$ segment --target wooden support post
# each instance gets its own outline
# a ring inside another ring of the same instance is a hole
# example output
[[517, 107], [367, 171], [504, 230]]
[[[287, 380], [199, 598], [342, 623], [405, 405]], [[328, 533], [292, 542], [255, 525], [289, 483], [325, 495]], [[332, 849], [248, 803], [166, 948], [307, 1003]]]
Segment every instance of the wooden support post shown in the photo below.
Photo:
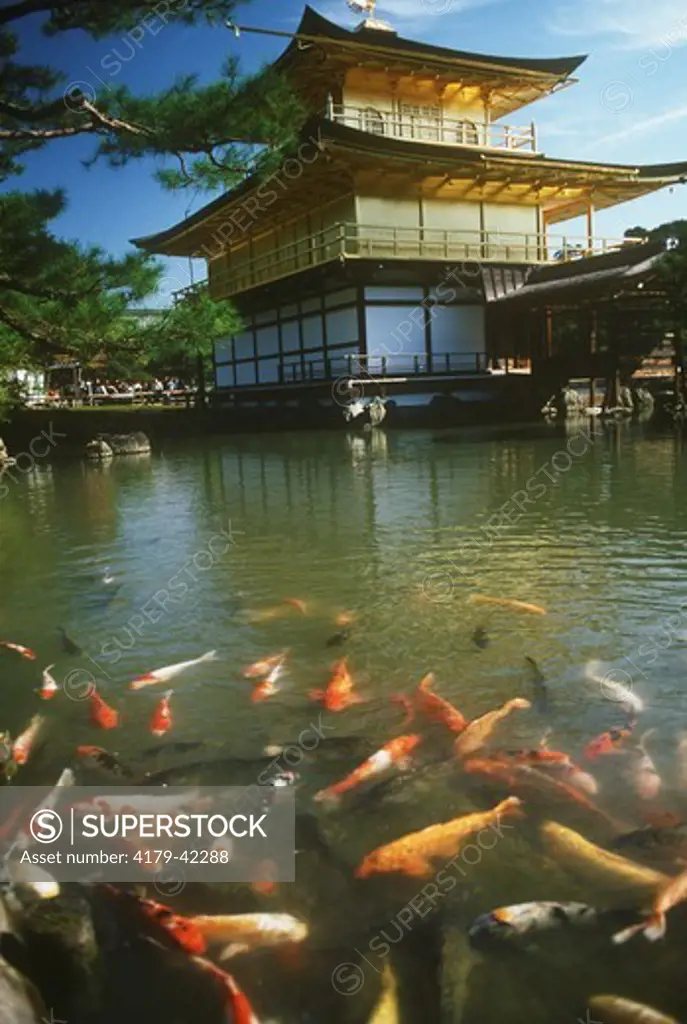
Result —
[[[592, 373], [594, 373], [596, 360], [597, 348], [597, 333], [598, 327], [597, 312], [594, 308], [590, 314], [589, 352], [592, 364]], [[596, 405], [596, 397], [595, 376], [589, 377], [589, 407], [592, 408]]]
[[586, 217], [587, 219], [587, 247], [588, 253], [591, 253], [593, 249], [594, 227], [594, 206], [591, 200], [588, 200]]

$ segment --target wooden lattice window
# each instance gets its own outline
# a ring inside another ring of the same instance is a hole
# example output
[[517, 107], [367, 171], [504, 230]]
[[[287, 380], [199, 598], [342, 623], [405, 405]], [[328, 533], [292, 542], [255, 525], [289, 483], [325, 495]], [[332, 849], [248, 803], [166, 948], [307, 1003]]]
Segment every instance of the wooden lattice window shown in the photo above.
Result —
[[401, 103], [399, 108], [402, 122], [402, 135], [408, 135], [419, 140], [438, 141], [441, 135], [442, 111], [440, 106], [421, 105]]
[[466, 119], [462, 119], [457, 122], [456, 135], [456, 140], [459, 144], [468, 145], [479, 145], [479, 134], [477, 126], [472, 120]]
[[377, 135], [384, 135], [385, 132], [383, 115], [376, 109], [372, 107], [366, 107], [362, 113], [364, 131]]

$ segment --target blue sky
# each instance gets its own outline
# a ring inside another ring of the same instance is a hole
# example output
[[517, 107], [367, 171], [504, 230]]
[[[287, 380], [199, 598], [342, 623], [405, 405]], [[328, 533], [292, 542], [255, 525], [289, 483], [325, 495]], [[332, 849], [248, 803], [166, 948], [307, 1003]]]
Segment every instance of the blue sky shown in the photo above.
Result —
[[[588, 53], [589, 59], [578, 72], [579, 84], [521, 110], [507, 119], [514, 124], [538, 123], [540, 147], [548, 156], [637, 164], [687, 160], [687, 2], [681, 0], [378, 0], [377, 16], [389, 20], [402, 35], [467, 50], [513, 56], [549, 57]], [[243, 33], [238, 40], [227, 29], [204, 27], [194, 30], [169, 25], [144, 33], [137, 48], [120, 36], [95, 43], [79, 32], [46, 40], [39, 35], [39, 18], [29, 20], [22, 30], [28, 58], [61, 67], [69, 81], [96, 95], [112, 85], [124, 83], [143, 94], [167, 87], [179, 74], [197, 73], [202, 81], [211, 82], [228, 53], [238, 54], [248, 72], [279, 55], [288, 40]], [[29, 157], [25, 174], [4, 187], [65, 187], [71, 203], [56, 225], [62, 236], [101, 245], [115, 254], [127, 251], [130, 237], [161, 231], [210, 199], [208, 195], [166, 193], [152, 178], [153, 162], [140, 162], [116, 171], [99, 164], [89, 170], [81, 162], [93, 152], [92, 140], [62, 140]], [[595, 234], [616, 236], [635, 223], [648, 226], [687, 216], [687, 185], [597, 214]], [[295, 30], [304, 6], [299, 0], [255, 0], [239, 7], [238, 24], [287, 31]], [[322, 0], [314, 5], [321, 13], [350, 27], [361, 19], [350, 12], [344, 0]], [[162, 296], [190, 282], [187, 261], [169, 260]], [[575, 234], [576, 222], [569, 222], [564, 228]]]

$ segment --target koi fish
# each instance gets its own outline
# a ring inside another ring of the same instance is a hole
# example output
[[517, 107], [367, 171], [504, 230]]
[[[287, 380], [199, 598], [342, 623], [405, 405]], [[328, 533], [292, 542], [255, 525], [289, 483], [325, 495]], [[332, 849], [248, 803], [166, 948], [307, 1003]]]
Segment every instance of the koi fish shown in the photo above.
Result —
[[419, 684], [415, 696], [415, 704], [419, 711], [432, 721], [444, 724], [452, 733], [461, 733], [467, 726], [467, 719], [451, 704], [446, 700], [433, 692], [435, 677], [433, 673], [427, 673]]
[[600, 756], [617, 753], [624, 741], [631, 737], [636, 726], [636, 719], [629, 722], [625, 727], [615, 727], [601, 734], [590, 741], [584, 749], [583, 754], [584, 758], [590, 760]]
[[383, 967], [380, 981], [381, 989], [380, 997], [367, 1024], [401, 1024], [401, 1015], [398, 996], [398, 982], [390, 965], [386, 962]]
[[603, 995], [592, 996], [589, 1002], [590, 1014], [603, 1016], [604, 1024], [679, 1024], [676, 1018], [667, 1015], [647, 1005], [613, 995]]
[[454, 753], [459, 757], [463, 758], [467, 757], [484, 746], [499, 722], [508, 716], [512, 711], [521, 709], [523, 710], [531, 708], [531, 702], [524, 698], [515, 698], [506, 703], [500, 708], [490, 712], [468, 723], [463, 731], [454, 744]]
[[598, 661], [591, 661], [586, 665], [585, 674], [587, 680], [599, 686], [602, 695], [605, 699], [619, 704], [629, 714], [636, 716], [644, 710], [644, 703], [631, 688], [615, 679], [611, 678], [613, 670], [603, 674], [603, 664]]
[[364, 782], [377, 777], [393, 767], [402, 770], [407, 769], [410, 763], [410, 755], [421, 742], [421, 737], [417, 735], [406, 735], [391, 740], [342, 780], [316, 793], [314, 797], [315, 802], [336, 801], [343, 794], [353, 789]]
[[296, 609], [304, 615], [308, 615], [308, 607], [306, 602], [300, 599], [294, 598], [286, 598], [285, 603]]
[[555, 777], [559, 776], [570, 786], [588, 795], [595, 796], [598, 792], [598, 784], [592, 775], [582, 769], [565, 753], [540, 747], [539, 749], [517, 751], [509, 755], [518, 764], [526, 764], [545, 772], [550, 773]]
[[36, 654], [28, 647], [18, 644], [5, 641], [0, 642], [0, 647], [19, 653], [24, 659], [31, 660], [36, 660]]
[[40, 899], [54, 899], [60, 894], [61, 888], [56, 879], [47, 871], [36, 864], [12, 860], [7, 863], [7, 868], [12, 884], [27, 887]]
[[537, 768], [527, 764], [505, 761], [501, 759], [471, 759], [464, 762], [464, 770], [471, 774], [484, 774], [503, 783], [510, 789], [517, 789], [522, 792], [533, 791], [549, 794], [554, 798], [562, 798], [575, 803], [581, 806], [600, 817], [615, 829], [623, 829], [622, 825], [591, 801], [587, 795], [562, 780], [554, 778]]
[[109, 884], [104, 887], [118, 899], [132, 902], [143, 917], [157, 925], [173, 943], [188, 953], [193, 954], [205, 953], [208, 944], [201, 932], [190, 919], [177, 914], [170, 908], [153, 900], [119, 890]]
[[[44, 810], [50, 810], [54, 809], [63, 788], [73, 786], [75, 782], [74, 774], [71, 769], [66, 768], [61, 773], [55, 785], [48, 795], [41, 801], [38, 807]], [[33, 840], [30, 828], [31, 813], [27, 815], [25, 828], [19, 828], [18, 834], [13, 838], [12, 845], [13, 849], [26, 850]], [[28, 808], [20, 804], [10, 816], [8, 821], [3, 825], [0, 834], [2, 838], [11, 833], [12, 829], [18, 824], [18, 819], [23, 813], [28, 812]], [[34, 807], [33, 812], [38, 808]]]
[[468, 932], [468, 938], [473, 948], [481, 949], [496, 943], [516, 944], [529, 939], [534, 935], [562, 929], [597, 927], [602, 921], [638, 917], [635, 911], [599, 911], [590, 905], [580, 902], [535, 901], [501, 907], [479, 916], [473, 923]]
[[42, 685], [39, 694], [40, 698], [44, 700], [48, 700], [54, 697], [59, 688], [58, 684], [52, 675], [50, 670], [54, 668], [54, 664], [50, 664], [47, 668], [43, 670], [42, 677]]
[[351, 630], [348, 628], [344, 628], [329, 637], [326, 642], [326, 646], [329, 647], [339, 646], [346, 642], [351, 637]]
[[544, 676], [535, 660], [529, 656], [526, 655], [524, 659], [529, 668], [533, 687], [535, 704], [537, 709], [540, 713], [544, 713], [548, 708], [548, 690]]
[[120, 716], [118, 711], [107, 704], [99, 695], [95, 689], [90, 698], [90, 719], [92, 724], [103, 729], [112, 729], [118, 727], [120, 723]]
[[224, 947], [218, 956], [222, 961], [236, 955], [254, 950], [304, 942], [309, 933], [308, 925], [289, 914], [283, 913], [254, 913], [252, 914], [220, 915], [195, 915], [190, 920], [203, 937], [209, 946], [222, 944]]
[[550, 856], [574, 873], [594, 884], [603, 884], [612, 889], [632, 890], [638, 893], [655, 893], [662, 888], [669, 879], [665, 874], [641, 865], [599, 847], [584, 838], [578, 833], [556, 822], [546, 821], [540, 827], [540, 833], [546, 849]]
[[662, 785], [662, 780], [652, 759], [646, 749], [644, 744], [649, 735], [657, 731], [653, 729], [643, 734], [637, 746], [638, 756], [634, 757], [628, 771], [629, 778], [639, 798], [645, 800], [652, 800], [656, 798]]
[[538, 605], [513, 599], [503, 598], [498, 598], [482, 595], [478, 595], [472, 594], [468, 599], [469, 603], [476, 605], [490, 605], [542, 616], [547, 614], [547, 610]]
[[676, 781], [682, 788], [687, 788], [687, 732], [680, 732], [676, 752]]
[[158, 669], [152, 671], [134, 679], [129, 685], [129, 689], [136, 690], [152, 685], [168, 682], [183, 672], [190, 668], [206, 662], [217, 661], [216, 651], [210, 651], [195, 659], [178, 663]]
[[357, 616], [355, 612], [349, 611], [344, 611], [337, 614], [334, 619], [334, 624], [342, 628], [350, 626], [355, 622]]
[[73, 641], [70, 638], [62, 627], [58, 627], [58, 631], [61, 635], [63, 649], [67, 653], [76, 656], [82, 654], [82, 649]]
[[279, 692], [279, 687], [276, 685], [282, 674], [286, 654], [284, 653], [274, 665], [267, 676], [259, 685], [255, 687], [251, 698], [255, 702], [260, 702], [265, 700]]
[[77, 755], [96, 767], [115, 777], [124, 779], [133, 780], [137, 778], [136, 773], [126, 765], [121, 762], [116, 756], [99, 747], [90, 745], [79, 745], [76, 750]]
[[645, 937], [652, 942], [664, 937], [666, 932], [666, 913], [687, 898], [687, 871], [683, 871], [680, 875], [668, 880], [656, 894], [650, 914], [643, 922], [620, 931], [613, 936], [614, 943], [622, 944], [639, 932], [643, 932]]
[[313, 700], [321, 701], [326, 709], [333, 712], [341, 711], [355, 704], [363, 702], [363, 698], [354, 693], [354, 682], [348, 670], [346, 658], [342, 658], [334, 667], [332, 676], [326, 690], [316, 690], [310, 691], [309, 697]]
[[14, 742], [12, 746], [12, 755], [14, 760], [17, 765], [22, 765], [26, 764], [32, 751], [39, 734], [42, 729], [45, 722], [45, 717], [36, 714], [31, 720], [29, 725], [26, 729]]
[[231, 1014], [227, 1016], [227, 1021], [231, 1024], [260, 1024], [248, 999], [236, 982], [233, 977], [205, 958], [199, 957], [193, 957], [194, 961], [207, 973], [211, 975], [220, 983], [225, 996], [225, 1005], [227, 1010], [231, 1010]]
[[628, 847], [639, 850], [645, 853], [651, 853], [655, 851], [663, 851], [667, 853], [672, 853], [687, 849], [687, 826], [679, 819], [671, 824], [659, 825], [650, 825], [621, 834], [613, 839], [611, 844], [614, 849], [623, 849]]
[[170, 707], [170, 701], [174, 691], [169, 689], [163, 696], [154, 711], [149, 724], [149, 730], [155, 737], [161, 737], [171, 729], [173, 725], [173, 719]]
[[425, 878], [433, 874], [432, 861], [457, 855], [465, 842], [476, 832], [489, 827], [498, 827], [501, 816], [522, 816], [520, 809], [521, 801], [512, 795], [488, 811], [473, 813], [411, 833], [375, 850], [366, 856], [356, 870], [355, 875], [359, 878], [367, 878], [375, 874], [397, 872], [413, 878]]
[[474, 630], [470, 641], [479, 649], [486, 649], [490, 641], [484, 626], [478, 625]]
[[242, 674], [245, 679], [261, 679], [269, 674], [274, 668], [282, 663], [286, 657], [287, 651], [284, 651], [259, 660], [243, 669]]

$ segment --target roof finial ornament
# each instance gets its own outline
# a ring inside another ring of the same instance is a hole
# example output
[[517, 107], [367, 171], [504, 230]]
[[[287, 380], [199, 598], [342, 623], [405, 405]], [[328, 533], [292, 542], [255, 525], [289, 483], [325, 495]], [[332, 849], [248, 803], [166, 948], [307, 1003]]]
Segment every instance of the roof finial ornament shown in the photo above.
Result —
[[355, 12], [366, 15], [365, 19], [361, 24], [357, 26], [356, 31], [368, 29], [387, 31], [393, 31], [392, 27], [385, 22], [377, 19], [374, 16], [376, 0], [347, 0], [349, 8]]

